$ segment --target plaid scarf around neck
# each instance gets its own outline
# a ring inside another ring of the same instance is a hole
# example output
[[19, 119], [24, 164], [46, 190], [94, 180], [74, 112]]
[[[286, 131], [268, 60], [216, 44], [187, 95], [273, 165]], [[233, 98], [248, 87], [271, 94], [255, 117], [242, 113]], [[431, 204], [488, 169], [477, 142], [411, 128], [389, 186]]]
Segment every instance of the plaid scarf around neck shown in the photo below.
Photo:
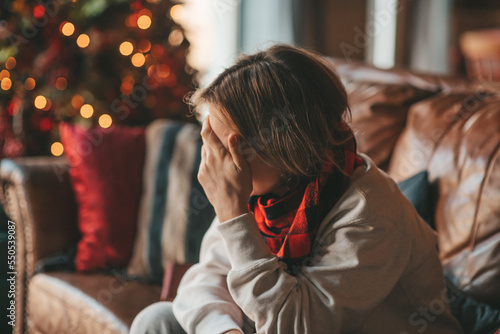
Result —
[[[326, 164], [322, 167], [320, 176], [309, 181], [306, 185], [286, 194], [282, 199], [273, 194], [269, 194], [258, 196], [250, 196], [249, 201], [249, 210], [253, 212], [259, 229], [270, 251], [286, 262], [296, 262], [308, 256], [319, 225], [322, 220], [340, 198], [347, 188], [349, 179], [355, 168], [362, 164], [361, 158], [356, 154], [356, 142], [353, 135], [345, 144], [331, 151], [338, 166], [343, 168], [343, 173], [333, 164]], [[342, 121], [341, 126], [347, 131], [351, 131], [346, 123]]]

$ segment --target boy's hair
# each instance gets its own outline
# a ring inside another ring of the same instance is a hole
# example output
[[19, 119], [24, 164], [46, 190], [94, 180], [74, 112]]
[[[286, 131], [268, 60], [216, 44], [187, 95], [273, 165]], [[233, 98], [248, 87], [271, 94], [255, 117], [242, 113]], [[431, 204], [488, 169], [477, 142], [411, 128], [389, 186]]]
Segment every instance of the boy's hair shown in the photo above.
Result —
[[353, 136], [351, 131], [342, 131], [340, 125], [348, 109], [347, 93], [340, 79], [329, 62], [319, 55], [301, 48], [283, 44], [279, 44], [251, 55], [242, 55], [235, 64], [224, 71], [207, 87], [196, 91], [189, 99], [190, 104], [196, 107], [206, 104], [219, 110], [226, 119], [235, 124], [236, 130], [263, 160], [282, 171], [288, 179], [300, 179], [318, 176], [324, 162], [335, 162], [329, 153], [332, 148], [342, 144]]

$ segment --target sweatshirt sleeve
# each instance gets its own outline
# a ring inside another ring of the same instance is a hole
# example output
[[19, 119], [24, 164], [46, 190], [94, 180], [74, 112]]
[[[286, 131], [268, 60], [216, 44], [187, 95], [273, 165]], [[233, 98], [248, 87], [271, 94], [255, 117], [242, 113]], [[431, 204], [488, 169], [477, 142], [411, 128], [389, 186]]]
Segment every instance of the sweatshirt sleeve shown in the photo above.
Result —
[[220, 334], [232, 329], [240, 330], [244, 325], [243, 313], [229, 293], [227, 285], [227, 274], [230, 267], [219, 232], [215, 228], [219, 223], [216, 218], [203, 238], [200, 255], [200, 262], [192, 266], [183, 277], [173, 304], [174, 315], [186, 332], [197, 334]]
[[333, 227], [321, 236], [317, 236], [318, 241], [312, 251], [311, 255], [302, 262], [300, 267], [290, 268], [269, 251], [259, 231], [252, 214], [248, 213], [216, 226], [221, 234], [231, 266], [228, 276], [228, 286], [232, 296], [241, 309], [254, 321], [258, 332], [267, 334], [282, 333], [339, 333], [341, 326], [344, 332], [355, 331], [357, 324], [388, 296], [402, 274], [409, 260], [411, 243], [408, 237], [391, 221], [355, 222], [337, 228]]

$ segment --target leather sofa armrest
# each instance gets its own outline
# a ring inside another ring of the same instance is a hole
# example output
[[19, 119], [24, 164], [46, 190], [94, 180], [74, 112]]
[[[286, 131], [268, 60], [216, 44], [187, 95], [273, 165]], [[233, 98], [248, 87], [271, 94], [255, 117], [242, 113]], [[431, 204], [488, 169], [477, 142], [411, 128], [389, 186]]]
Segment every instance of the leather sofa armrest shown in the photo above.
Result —
[[14, 334], [20, 334], [26, 332], [28, 327], [26, 314], [27, 290], [30, 279], [33, 275], [37, 261], [55, 252], [65, 249], [80, 238], [77, 222], [77, 213], [76, 204], [68, 173], [69, 166], [64, 158], [46, 157], [28, 157], [13, 160], [7, 159], [0, 160], [0, 200], [5, 211], [15, 225], [15, 241], [16, 245], [15, 264], [15, 303], [16, 324], [14, 328]]
[[68, 173], [69, 166], [64, 158], [46, 157], [28, 157], [13, 160], [5, 159], [0, 162], [0, 183], [1, 187], [0, 196], [4, 209], [16, 226], [17, 262], [25, 260], [25, 268], [28, 278], [33, 274], [35, 265], [38, 260], [58, 251], [63, 250], [72, 244], [76, 243], [80, 237], [77, 224], [77, 213], [76, 204]]

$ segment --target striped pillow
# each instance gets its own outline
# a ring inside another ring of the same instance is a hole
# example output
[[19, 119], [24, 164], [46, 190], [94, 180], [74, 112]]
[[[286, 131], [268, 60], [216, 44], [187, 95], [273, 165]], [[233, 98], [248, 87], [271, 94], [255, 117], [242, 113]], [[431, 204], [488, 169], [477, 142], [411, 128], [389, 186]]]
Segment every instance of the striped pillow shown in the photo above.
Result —
[[127, 269], [128, 274], [135, 277], [139, 276], [154, 282], [162, 282], [164, 269], [172, 262], [183, 264], [198, 262], [201, 242], [204, 234], [213, 220], [215, 213], [197, 179], [197, 175], [201, 157], [201, 144], [200, 128], [198, 125], [161, 119], [155, 121], [146, 128], [146, 151], [145, 164], [143, 170], [143, 190], [139, 210], [137, 233], [132, 257]]

